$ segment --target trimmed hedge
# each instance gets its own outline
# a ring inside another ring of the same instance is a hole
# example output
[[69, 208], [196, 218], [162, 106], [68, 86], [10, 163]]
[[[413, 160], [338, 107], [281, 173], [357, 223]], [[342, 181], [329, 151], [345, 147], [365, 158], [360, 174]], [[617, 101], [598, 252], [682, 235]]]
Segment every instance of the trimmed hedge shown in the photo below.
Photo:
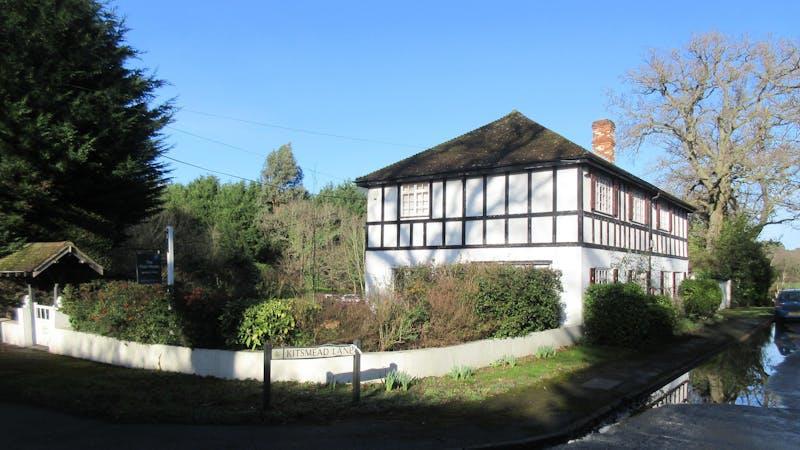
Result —
[[93, 333], [124, 340], [152, 344], [187, 345], [187, 340], [182, 331], [181, 321], [172, 303], [171, 297], [163, 285], [141, 285], [134, 282], [120, 281], [98, 281], [77, 286], [68, 286], [64, 289], [62, 311], [69, 316], [72, 328], [77, 331]]
[[688, 279], [683, 281], [678, 292], [683, 300], [683, 306], [686, 316], [697, 319], [706, 319], [714, 316], [722, 301], [722, 292], [716, 280], [705, 278], [699, 279]]
[[611, 284], [596, 284], [589, 287], [585, 293], [584, 326], [586, 338], [590, 343], [635, 348], [665, 340], [673, 336], [677, 318], [676, 312], [669, 298], [646, 294], [639, 285], [632, 283], [615, 283]]

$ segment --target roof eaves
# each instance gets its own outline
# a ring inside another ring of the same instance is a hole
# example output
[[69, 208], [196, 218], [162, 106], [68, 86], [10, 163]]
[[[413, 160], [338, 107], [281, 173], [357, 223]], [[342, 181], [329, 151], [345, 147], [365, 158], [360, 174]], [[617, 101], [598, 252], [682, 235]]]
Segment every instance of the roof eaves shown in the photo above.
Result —
[[586, 163], [595, 165], [614, 172], [627, 178], [631, 181], [640, 186], [661, 194], [671, 201], [692, 212], [696, 211], [696, 207], [682, 199], [650, 183], [620, 167], [591, 152], [587, 152], [587, 157], [582, 158]]
[[354, 182], [361, 187], [371, 187], [388, 185], [434, 179], [470, 177], [491, 174], [545, 168], [568, 164], [570, 165], [579, 163], [580, 158], [560, 158], [562, 159], [513, 165], [482, 168], [478, 168], [471, 170], [460, 170], [434, 173], [419, 175], [377, 180], [360, 180], [358, 179]]
[[92, 259], [82, 252], [70, 241], [66, 241], [64, 247], [56, 253], [36, 267], [32, 273], [32, 277], [36, 277], [42, 273], [55, 263], [68, 254], [73, 254], [82, 264], [86, 264], [100, 275], [103, 275], [103, 267], [96, 263]]

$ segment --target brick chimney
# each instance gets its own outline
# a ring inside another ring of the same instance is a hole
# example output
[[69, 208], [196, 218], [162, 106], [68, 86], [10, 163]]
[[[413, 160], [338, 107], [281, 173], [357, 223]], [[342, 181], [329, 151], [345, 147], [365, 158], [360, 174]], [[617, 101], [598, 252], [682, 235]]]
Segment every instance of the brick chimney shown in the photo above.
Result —
[[603, 119], [592, 122], [592, 147], [594, 152], [608, 161], [614, 164], [615, 156], [615, 138], [614, 134], [615, 130], [615, 124], [610, 120], [606, 119]]

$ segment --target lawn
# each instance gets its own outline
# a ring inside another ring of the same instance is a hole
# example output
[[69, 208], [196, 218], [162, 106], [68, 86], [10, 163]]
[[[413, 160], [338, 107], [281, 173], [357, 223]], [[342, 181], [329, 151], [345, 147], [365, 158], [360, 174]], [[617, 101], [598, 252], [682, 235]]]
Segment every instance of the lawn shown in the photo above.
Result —
[[262, 384], [255, 381], [234, 381], [164, 372], [124, 368], [50, 354], [42, 351], [0, 345], [0, 390], [5, 401], [33, 404], [68, 412], [126, 422], [233, 423], [278, 422], [326, 422], [330, 419], [379, 413], [392, 416], [412, 415], [428, 407], [444, 414], [457, 413], [489, 397], [537, 384], [572, 373], [596, 363], [624, 357], [625, 353], [617, 349], [583, 346], [577, 346], [557, 352], [547, 360], [530, 357], [513, 360], [513, 366], [508, 364], [477, 370], [469, 378], [456, 380], [449, 376], [416, 379], [408, 391], [397, 389], [387, 392], [382, 383], [363, 384], [361, 404], [351, 404], [351, 385], [326, 386], [306, 383], [272, 383], [272, 408], [262, 415], [261, 406]]

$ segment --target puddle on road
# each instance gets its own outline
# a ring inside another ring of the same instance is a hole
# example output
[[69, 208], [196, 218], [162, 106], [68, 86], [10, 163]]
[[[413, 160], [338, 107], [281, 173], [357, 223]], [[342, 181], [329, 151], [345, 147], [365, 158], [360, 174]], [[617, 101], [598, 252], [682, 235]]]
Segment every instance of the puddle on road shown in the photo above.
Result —
[[764, 407], [779, 407], [778, 403], [766, 388], [769, 377], [773, 374], [788, 355], [796, 351], [800, 345], [800, 324], [774, 324], [769, 328], [759, 331], [747, 341], [733, 344], [701, 365], [693, 369], [658, 391], [651, 395], [648, 406], [661, 406], [665, 404], [731, 404]]
[[594, 431], [602, 434], [626, 418], [652, 408], [673, 404], [731, 404], [761, 407], [781, 407], [779, 400], [766, 389], [769, 377], [775, 373], [786, 357], [800, 349], [800, 323], [776, 324], [755, 333], [751, 338], [743, 342], [734, 343], [702, 364], [682, 375], [635, 404], [622, 409]]

